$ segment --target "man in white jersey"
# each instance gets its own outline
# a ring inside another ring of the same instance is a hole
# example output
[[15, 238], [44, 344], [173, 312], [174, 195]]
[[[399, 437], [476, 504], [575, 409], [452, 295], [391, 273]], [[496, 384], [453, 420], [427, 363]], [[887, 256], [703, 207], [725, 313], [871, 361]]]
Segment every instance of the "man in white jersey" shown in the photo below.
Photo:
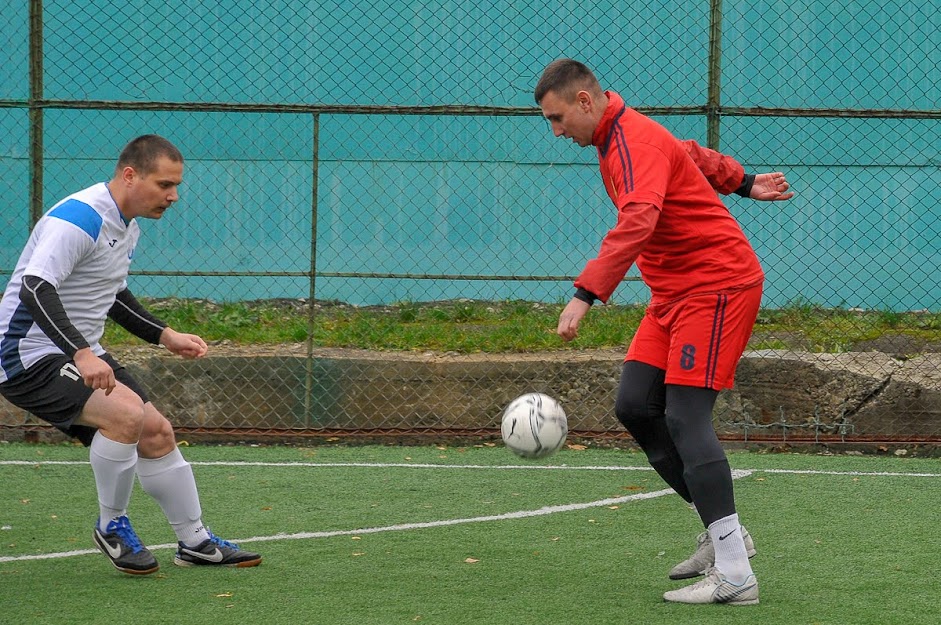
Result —
[[155, 572], [160, 565], [135, 534], [126, 515], [136, 474], [144, 491], [157, 501], [178, 537], [177, 566], [257, 566], [262, 558], [214, 535], [204, 524], [193, 471], [177, 448], [173, 428], [130, 374], [99, 345], [107, 316], [137, 336], [188, 359], [205, 356], [208, 346], [199, 336], [177, 332], [146, 311], [129, 290], [126, 279], [139, 236], [138, 218], [159, 219], [177, 198], [183, 172], [183, 156], [173, 144], [158, 135], [145, 135], [132, 140], [121, 153], [112, 179], [75, 193], [53, 206], [35, 225], [0, 303], [0, 393], [11, 403], [47, 421], [88, 445], [101, 513], [92, 533], [95, 543], [119, 571], [141, 575]]

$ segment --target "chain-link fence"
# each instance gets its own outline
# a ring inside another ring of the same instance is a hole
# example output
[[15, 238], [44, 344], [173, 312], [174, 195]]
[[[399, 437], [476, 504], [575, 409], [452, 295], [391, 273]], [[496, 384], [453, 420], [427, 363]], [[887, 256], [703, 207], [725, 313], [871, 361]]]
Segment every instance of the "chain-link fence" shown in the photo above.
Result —
[[[172, 139], [187, 157], [182, 198], [161, 221], [145, 223], [130, 282], [138, 297], [231, 301], [280, 300], [309, 315], [311, 329], [328, 306], [379, 307], [402, 304], [522, 302], [536, 306], [567, 301], [574, 278], [615, 219], [597, 172], [595, 153], [553, 138], [531, 95], [545, 64], [564, 55], [587, 62], [607, 87], [675, 133], [734, 155], [752, 172], [782, 170], [798, 195], [788, 203], [766, 204], [731, 196], [725, 200], [758, 251], [767, 275], [762, 313], [732, 391], [723, 392], [715, 416], [724, 437], [754, 440], [941, 441], [941, 225], [938, 220], [941, 98], [939, 2], [624, 2], [319, 2], [31, 0], [6, 9], [0, 56], [0, 190], [7, 203], [0, 224], [0, 271], [9, 277], [32, 223], [56, 200], [110, 176], [118, 152], [128, 139], [151, 131]], [[209, 357], [194, 363], [168, 359], [155, 347], [116, 350], [182, 432], [233, 432], [235, 436], [338, 434], [494, 435], [501, 407], [521, 392], [541, 390], [561, 398], [578, 433], [613, 436], [621, 432], [611, 411], [628, 329], [622, 346], [600, 350], [570, 348], [534, 353], [451, 353], [417, 345], [409, 350], [324, 347], [311, 332], [296, 344], [274, 346], [214, 345]], [[39, 422], [2, 403], [3, 436], [42, 428]], [[642, 304], [648, 296], [634, 269], [612, 300], [619, 305]]]

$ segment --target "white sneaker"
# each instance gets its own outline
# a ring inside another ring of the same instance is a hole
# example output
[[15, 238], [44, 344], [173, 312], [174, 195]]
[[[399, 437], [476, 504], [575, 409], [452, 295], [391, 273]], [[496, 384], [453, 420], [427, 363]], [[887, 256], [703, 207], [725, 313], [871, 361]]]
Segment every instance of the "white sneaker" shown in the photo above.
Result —
[[759, 603], [758, 584], [755, 575], [750, 575], [742, 584], [735, 584], [726, 579], [724, 575], [717, 569], [713, 567], [706, 572], [705, 578], [691, 585], [675, 590], [664, 593], [663, 597], [664, 601], [691, 604], [701, 604], [720, 603], [732, 605], [753, 605]]
[[[669, 574], [669, 578], [675, 580], [693, 578], [702, 575], [715, 564], [715, 551], [709, 532], [703, 532], [697, 538], [697, 547], [694, 553], [686, 560], [673, 567]], [[752, 558], [756, 553], [753, 539], [743, 525], [741, 529], [748, 558]]]

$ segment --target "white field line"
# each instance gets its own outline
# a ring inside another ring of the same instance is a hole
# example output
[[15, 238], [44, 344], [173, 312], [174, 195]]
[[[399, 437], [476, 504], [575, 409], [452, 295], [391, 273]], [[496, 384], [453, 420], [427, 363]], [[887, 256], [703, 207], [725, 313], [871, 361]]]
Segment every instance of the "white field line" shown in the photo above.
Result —
[[[475, 517], [451, 519], [420, 523], [410, 523], [368, 528], [260, 536], [236, 540], [237, 543], [265, 542], [283, 540], [300, 540], [441, 527], [462, 524], [528, 518], [650, 499], [674, 493], [671, 488], [657, 491], [605, 499], [591, 502], [550, 506], [538, 509]], [[192, 462], [192, 465], [237, 467], [241, 466], [327, 468], [357, 467], [362, 468], [418, 468], [498, 470], [514, 469], [545, 470], [650, 471], [651, 467], [629, 466], [506, 465], [461, 465], [406, 463], [284, 463], [262, 462]], [[850, 471], [830, 471], [775, 469], [733, 469], [733, 480], [757, 473], [795, 474], [804, 475], [899, 477], [941, 477], [941, 473], [870, 472]], [[0, 563], [33, 560], [55, 559], [100, 553], [92, 548], [65, 552], [0, 557]], [[88, 465], [87, 461], [11, 461], [0, 461], [0, 466], [77, 465]], [[175, 542], [151, 546], [150, 549], [176, 549]]]
[[[327, 538], [336, 536], [369, 534], [392, 531], [405, 531], [463, 524], [527, 518], [599, 507], [610, 506], [659, 497], [673, 493], [673, 489], [664, 489], [657, 491], [604, 499], [591, 502], [548, 506], [535, 510], [520, 511], [501, 514], [418, 523], [410, 523], [368, 528], [260, 536], [237, 540], [233, 542], [242, 543]], [[192, 463], [229, 466], [243, 466], [247, 464], [253, 466], [312, 466], [317, 467], [334, 466], [347, 467], [351, 466], [360, 467], [457, 468], [509, 468], [499, 467], [452, 465], [441, 465], [342, 463], [334, 464], [312, 463]], [[56, 559], [99, 553], [97, 549], [86, 549], [64, 552], [0, 557], [0, 563], [33, 560]], [[88, 464], [83, 462], [63, 461], [34, 462], [0, 461], [0, 464], [27, 465], [46, 464], [69, 465]], [[148, 547], [152, 550], [163, 549], [174, 549], [178, 546], [172, 542]], [[645, 467], [598, 467], [604, 470], [632, 469]], [[749, 472], [733, 471], [733, 478], [744, 477]], [[521, 465], [520, 468], [533, 468], [528, 465]]]
[[[534, 510], [528, 510], [476, 517], [451, 519], [419, 523], [410, 523], [350, 530], [343, 530], [281, 534], [240, 539], [232, 542], [243, 543], [328, 538], [337, 536], [370, 534], [393, 531], [404, 531], [456, 525], [461, 524], [486, 522], [513, 519], [520, 519], [614, 505], [659, 497], [674, 493], [672, 488], [614, 498], [608, 498], [592, 502], [549, 506]], [[65, 552], [17, 556], [0, 556], [0, 563], [31, 560], [52, 559], [99, 553], [95, 548]], [[147, 547], [152, 550], [178, 548], [174, 542]]]
[[[581, 466], [528, 464], [516, 465], [475, 465], [420, 463], [379, 463], [357, 462], [323, 463], [299, 462], [212, 461], [192, 461], [193, 466], [251, 467], [318, 468], [342, 468], [346, 467], [361, 468], [469, 469], [484, 470], [553, 470], [576, 471], [582, 470], [593, 471], [653, 471], [650, 466]], [[808, 475], [843, 476], [903, 477], [919, 477], [936, 478], [941, 477], [941, 473], [837, 471], [790, 469], [749, 468], [738, 470], [750, 473], [762, 473]], [[0, 460], [0, 466], [81, 465], [89, 465], [88, 461], [48, 461]]]

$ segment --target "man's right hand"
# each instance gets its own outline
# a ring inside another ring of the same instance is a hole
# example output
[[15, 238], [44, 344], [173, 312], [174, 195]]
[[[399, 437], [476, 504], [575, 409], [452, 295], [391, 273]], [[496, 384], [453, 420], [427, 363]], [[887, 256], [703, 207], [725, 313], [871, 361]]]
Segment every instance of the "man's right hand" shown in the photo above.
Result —
[[109, 395], [114, 389], [116, 385], [116, 381], [113, 370], [110, 365], [93, 353], [90, 348], [83, 348], [76, 352], [73, 359], [77, 368], [83, 379], [85, 385], [93, 389], [101, 389], [105, 391], [105, 395]]
[[557, 330], [557, 334], [565, 341], [570, 341], [576, 338], [579, 322], [591, 308], [590, 304], [578, 298], [572, 298], [561, 313]]

